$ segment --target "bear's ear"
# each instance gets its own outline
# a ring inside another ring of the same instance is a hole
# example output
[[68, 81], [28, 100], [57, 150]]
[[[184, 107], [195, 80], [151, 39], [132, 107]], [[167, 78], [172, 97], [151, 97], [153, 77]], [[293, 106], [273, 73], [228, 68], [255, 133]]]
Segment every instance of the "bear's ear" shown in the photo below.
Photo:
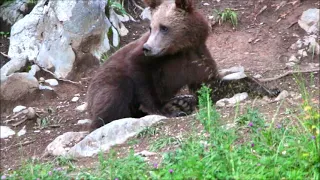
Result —
[[175, 0], [176, 7], [184, 10], [188, 12], [191, 12], [193, 9], [193, 4], [192, 0]]
[[144, 0], [145, 4], [151, 8], [152, 9], [154, 9], [162, 3], [162, 0]]

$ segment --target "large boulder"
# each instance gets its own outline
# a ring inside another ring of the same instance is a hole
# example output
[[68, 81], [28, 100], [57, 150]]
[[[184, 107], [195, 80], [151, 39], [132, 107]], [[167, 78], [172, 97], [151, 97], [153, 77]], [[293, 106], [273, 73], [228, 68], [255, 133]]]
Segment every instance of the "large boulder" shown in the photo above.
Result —
[[319, 23], [320, 17], [319, 19], [320, 11], [320, 10], [315, 8], [311, 8], [313, 9], [309, 9], [303, 12], [299, 20], [298, 21], [299, 26], [303, 29], [309, 34], [317, 34], [319, 31]]
[[39, 89], [39, 84], [36, 78], [28, 73], [15, 73], [9, 77], [7, 81], [3, 83], [0, 87], [0, 93], [1, 91], [0, 99], [6, 101], [16, 101], [29, 94], [33, 93], [34, 91]]
[[114, 121], [94, 131], [87, 136], [85, 138], [70, 149], [67, 154], [74, 157], [86, 157], [96, 155], [100, 151], [105, 151], [109, 150], [112, 146], [122, 144], [131, 137], [135, 136], [145, 128], [150, 126], [162, 120], [167, 119], [166, 117], [157, 115], [149, 115], [139, 119], [137, 118], [126, 118]]
[[32, 7], [32, 3], [30, 3], [30, 0], [17, 0], [15, 1], [10, 1], [4, 2], [2, 6], [0, 8], [0, 18], [6, 23], [10, 25], [12, 25], [16, 22], [24, 17], [24, 15], [28, 13]]
[[105, 52], [110, 49], [107, 33], [111, 25], [105, 14], [106, 1], [96, 1], [92, 0], [84, 1], [67, 1], [45, 0], [40, 0], [30, 13], [15, 23], [11, 29], [10, 45], [8, 55], [12, 59], [1, 68], [1, 82], [7, 81], [8, 76], [24, 67], [28, 61], [33, 62], [46, 69], [54, 69], [54, 73], [57, 78], [66, 78], [71, 75], [76, 73], [71, 72], [83, 70], [77, 66], [82, 63], [86, 65], [94, 63], [98, 63], [97, 59]]

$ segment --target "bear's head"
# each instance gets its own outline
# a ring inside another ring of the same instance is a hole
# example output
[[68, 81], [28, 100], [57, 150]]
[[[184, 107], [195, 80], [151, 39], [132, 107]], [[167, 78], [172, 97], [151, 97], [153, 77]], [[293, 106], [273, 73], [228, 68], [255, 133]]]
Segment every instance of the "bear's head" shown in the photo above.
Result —
[[150, 34], [148, 39], [146, 43], [144, 44], [143, 49], [145, 56], [156, 56], [171, 55], [192, 48], [197, 48], [205, 42], [209, 33], [209, 28], [208, 23], [202, 15], [194, 9], [193, 5], [192, 0], [171, 0], [173, 1], [165, 0], [145, 0], [145, 3], [151, 8], [152, 16], [150, 27]]

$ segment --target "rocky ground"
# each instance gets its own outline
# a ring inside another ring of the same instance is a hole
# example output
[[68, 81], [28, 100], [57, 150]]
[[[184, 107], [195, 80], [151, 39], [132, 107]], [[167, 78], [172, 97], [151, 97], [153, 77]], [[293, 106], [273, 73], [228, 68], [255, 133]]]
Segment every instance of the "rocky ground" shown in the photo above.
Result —
[[[220, 68], [228, 68], [239, 65], [244, 67], [248, 74], [262, 78], [272, 78], [292, 70], [291, 64], [287, 64], [292, 55], [297, 55], [297, 50], [289, 48], [297, 41], [307, 34], [299, 26], [297, 22], [302, 12], [310, 8], [319, 8], [319, 2], [315, 0], [303, 1], [282, 1], [278, 0], [268, 1], [231, 1], [223, 0], [218, 2], [214, 0], [205, 0], [197, 2], [197, 7], [210, 21], [213, 29], [207, 44], [213, 56]], [[19, 166], [22, 160], [41, 156], [47, 145], [57, 137], [65, 132], [83, 130], [85, 126], [77, 124], [79, 120], [87, 119], [87, 113], [74, 110], [77, 106], [82, 105], [85, 101], [87, 86], [91, 75], [96, 69], [92, 69], [90, 74], [82, 78], [80, 85], [59, 81], [59, 85], [54, 87], [54, 93], [39, 93], [36, 100], [29, 99], [19, 104], [28, 107], [32, 107], [39, 115], [38, 121], [32, 120], [20, 121], [24, 119], [20, 116], [14, 117], [11, 107], [1, 113], [1, 126], [10, 124], [10, 128], [17, 132], [22, 129], [26, 130], [25, 135], [1, 139], [1, 172]], [[276, 87], [289, 92], [288, 100], [280, 107], [279, 119], [286, 117], [285, 111], [298, 106], [302, 101], [298, 87], [293, 76], [289, 75], [281, 78], [265, 82], [268, 87]], [[186, 134], [191, 125], [191, 117], [174, 119], [174, 121], [166, 121], [166, 124], [156, 128], [163, 134], [178, 137], [182, 134]], [[227, 7], [232, 8], [239, 14], [239, 25], [234, 29], [230, 23], [220, 24], [211, 19], [215, 9], [223, 9]], [[129, 147], [134, 147], [136, 152], [148, 150], [153, 142], [160, 139], [158, 135], [151, 138], [141, 138], [129, 140], [126, 144], [116, 147], [119, 151], [119, 156], [126, 153]], [[125, 24], [129, 30], [129, 34], [121, 39], [122, 46], [136, 39], [148, 29], [148, 21], [141, 21], [137, 22], [130, 22]], [[250, 105], [257, 107], [268, 119], [272, 119], [279, 104], [264, 100], [258, 101], [253, 105], [253, 100], [249, 99], [241, 105], [240, 112], [245, 111], [245, 107]], [[303, 73], [302, 76], [306, 84], [307, 89], [313, 97], [313, 102], [318, 103], [319, 85], [318, 73], [314, 75], [314, 81], [309, 73]], [[298, 62], [298, 66], [301, 70], [306, 71], [319, 68], [319, 56], [308, 53], [308, 56], [304, 57]], [[235, 107], [224, 107], [219, 109], [227, 123], [234, 118]], [[9, 39], [2, 36], [0, 40], [0, 52], [7, 54], [9, 43]], [[89, 166], [95, 162], [92, 158], [84, 158], [79, 160], [79, 164]], [[0, 55], [1, 67], [8, 60], [5, 56]], [[39, 80], [41, 76], [46, 79], [53, 78], [44, 73], [36, 76]], [[176, 145], [161, 148], [159, 151], [168, 151]], [[149, 161], [156, 161], [160, 158], [156, 155], [151, 157]], [[7, 104], [0, 103], [4, 108]]]

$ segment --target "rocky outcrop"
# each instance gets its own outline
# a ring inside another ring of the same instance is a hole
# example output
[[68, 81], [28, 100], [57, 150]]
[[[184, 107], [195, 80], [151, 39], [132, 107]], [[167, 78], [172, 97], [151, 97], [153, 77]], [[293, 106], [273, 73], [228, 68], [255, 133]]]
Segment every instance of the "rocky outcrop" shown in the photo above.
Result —
[[1, 68], [1, 82], [7, 81], [8, 76], [24, 67], [28, 61], [37, 64], [41, 67], [47, 69], [54, 69], [54, 73], [57, 78], [65, 78], [73, 71], [77, 70], [77, 64], [88, 64], [84, 61], [96, 61], [98, 64], [97, 58], [100, 58], [101, 54], [109, 50], [109, 41], [107, 36], [108, 30], [111, 25], [105, 14], [106, 1], [66, 1], [40, 0], [30, 13], [18, 21], [13, 25], [11, 31], [10, 44], [8, 56], [12, 59]]

